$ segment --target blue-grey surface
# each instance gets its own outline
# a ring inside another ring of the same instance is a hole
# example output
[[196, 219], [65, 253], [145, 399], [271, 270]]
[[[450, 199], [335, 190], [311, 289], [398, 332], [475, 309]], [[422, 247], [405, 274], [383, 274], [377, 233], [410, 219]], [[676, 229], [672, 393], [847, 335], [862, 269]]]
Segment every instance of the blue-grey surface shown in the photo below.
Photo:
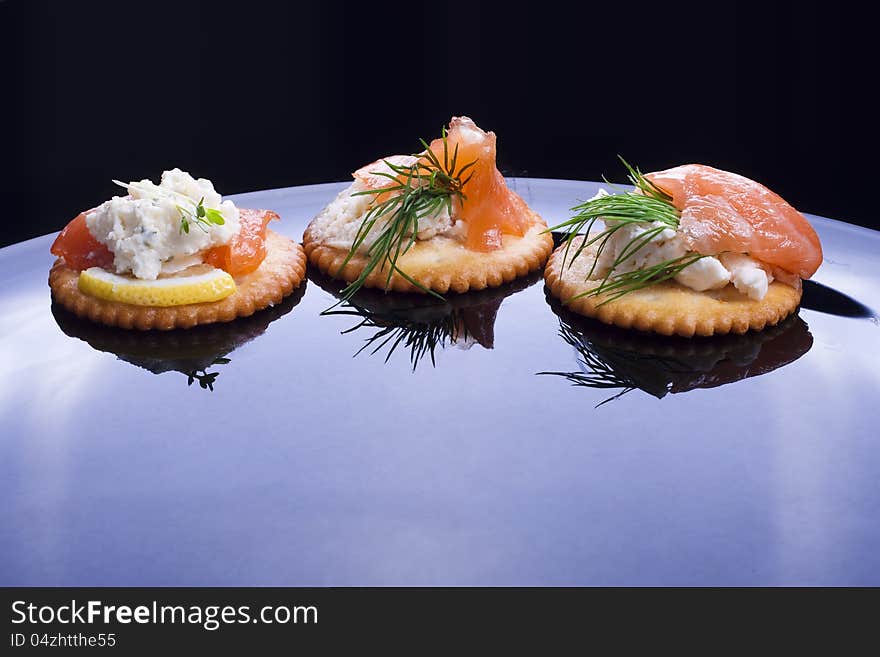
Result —
[[[373, 328], [340, 334], [358, 318], [319, 315], [335, 298], [311, 281], [298, 304], [219, 340], [231, 361], [210, 366], [211, 354], [138, 344], [143, 334], [120, 336], [67, 326], [68, 337], [51, 311], [46, 279], [51, 260], [48, 235], [0, 251], [0, 585], [37, 585], [880, 584], [880, 441], [875, 420], [880, 396], [879, 325], [867, 312], [840, 312], [840, 304], [806, 303], [799, 313], [812, 335], [812, 348], [786, 365], [746, 373], [743, 380], [656, 397], [637, 389], [595, 409], [615, 391], [574, 386], [541, 370], [580, 372], [576, 350], [558, 336], [560, 324], [538, 283], [503, 298], [494, 327], [494, 348], [450, 346], [412, 371], [406, 352], [353, 355]], [[815, 278], [826, 296], [841, 292], [869, 309], [880, 309], [880, 233], [811, 216], [824, 245], [825, 261]], [[340, 188], [334, 184], [253, 193], [235, 197], [239, 205], [272, 208], [284, 217], [275, 230], [299, 239], [306, 223]], [[562, 220], [576, 200], [593, 195], [594, 183], [519, 179], [512, 183], [550, 223]], [[218, 371], [213, 393], [174, 368]]]

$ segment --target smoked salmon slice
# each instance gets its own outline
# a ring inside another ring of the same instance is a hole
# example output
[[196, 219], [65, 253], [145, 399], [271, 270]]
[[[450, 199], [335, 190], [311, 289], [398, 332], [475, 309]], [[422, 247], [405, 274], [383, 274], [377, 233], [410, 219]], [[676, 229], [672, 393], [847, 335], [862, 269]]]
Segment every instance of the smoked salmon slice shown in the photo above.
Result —
[[420, 160], [418, 156], [402, 155], [393, 155], [378, 160], [362, 167], [352, 174], [353, 178], [359, 181], [368, 188], [373, 190], [385, 188], [394, 184], [394, 180], [401, 181], [406, 177], [395, 173], [388, 165], [399, 167], [410, 167]]
[[739, 175], [699, 164], [690, 164], [644, 175], [647, 179], [670, 194], [674, 205], [681, 212], [680, 229], [692, 250], [702, 254], [713, 255], [725, 252], [746, 253], [758, 260], [804, 279], [810, 278], [820, 266], [823, 257], [818, 235], [805, 217], [779, 196], [759, 183]]
[[92, 236], [86, 224], [86, 212], [82, 212], [70, 221], [56, 238], [50, 249], [51, 254], [64, 258], [68, 266], [80, 270], [96, 267], [110, 268], [114, 261], [114, 257], [107, 247]]
[[[465, 221], [467, 226], [466, 246], [470, 249], [484, 252], [502, 248], [502, 234], [521, 236], [527, 232], [533, 215], [521, 197], [508, 188], [504, 178], [496, 167], [496, 135], [492, 132], [484, 132], [469, 117], [455, 117], [450, 120], [445, 146], [442, 138], [434, 139], [429, 147], [440, 162], [444, 162], [444, 148], [450, 161], [457, 147], [456, 172], [469, 163], [475, 163], [461, 175], [467, 181], [462, 189], [465, 199], [461, 206], [459, 218]], [[394, 180], [377, 172], [394, 173], [384, 162], [400, 167], [410, 167], [420, 160], [418, 156], [394, 155], [364, 166], [352, 175], [369, 189], [375, 190], [393, 186]], [[381, 194], [375, 199], [381, 203], [388, 196]], [[407, 176], [398, 174], [396, 178], [401, 183]]]
[[266, 235], [268, 222], [280, 219], [277, 213], [267, 210], [256, 210], [239, 208], [240, 231], [231, 239], [230, 244], [214, 247], [206, 251], [204, 261], [213, 266], [226, 271], [234, 277], [250, 273], [257, 269], [266, 257]]
[[[458, 166], [475, 162], [464, 176], [471, 176], [463, 188], [466, 199], [462, 205], [461, 217], [467, 224], [467, 248], [479, 251], [490, 251], [502, 247], [502, 234], [522, 236], [528, 229], [532, 215], [522, 198], [508, 188], [504, 178], [496, 166], [496, 135], [492, 132], [484, 132], [469, 117], [453, 117], [450, 122], [447, 134], [447, 148], [450, 155], [458, 148]], [[442, 139], [435, 139], [429, 147], [439, 159], [443, 161], [444, 145]]]

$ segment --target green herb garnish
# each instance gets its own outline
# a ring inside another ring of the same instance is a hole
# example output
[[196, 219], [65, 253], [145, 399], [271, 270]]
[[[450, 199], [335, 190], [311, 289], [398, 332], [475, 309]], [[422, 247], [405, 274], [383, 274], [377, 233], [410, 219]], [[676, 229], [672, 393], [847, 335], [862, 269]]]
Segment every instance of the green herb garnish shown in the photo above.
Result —
[[357, 232], [348, 254], [336, 274], [342, 271], [363, 244], [370, 232], [380, 224], [380, 232], [366, 253], [368, 260], [363, 270], [357, 278], [341, 291], [341, 302], [350, 300], [374, 270], [387, 267], [386, 291], [395, 272], [420, 290], [442, 300], [442, 296], [426, 287], [401, 270], [397, 262], [415, 243], [419, 229], [419, 219], [438, 213], [444, 206], [451, 215], [466, 198], [463, 189], [471, 177], [462, 177], [475, 164], [476, 160], [458, 167], [458, 143], [450, 155], [447, 138], [446, 128], [442, 130], [443, 155], [442, 162], [424, 140], [419, 139], [425, 151], [416, 155], [418, 161], [408, 166], [396, 165], [386, 160], [385, 163], [393, 173], [373, 172], [389, 179], [391, 183], [388, 187], [358, 192], [352, 195], [373, 195], [377, 197], [387, 194], [391, 196], [375, 205], [368, 211]]
[[190, 222], [194, 223], [206, 233], [210, 225], [221, 225], [225, 224], [225, 220], [221, 211], [214, 209], [204, 207], [204, 197], [202, 197], [192, 211], [177, 204], [176, 207], [181, 216], [180, 233], [189, 233]]
[[[651, 226], [628, 242], [612, 263], [600, 284], [591, 290], [567, 299], [565, 303], [586, 296], [611, 295], [598, 305], [603, 305], [628, 293], [670, 279], [704, 256], [693, 253], [661, 262], [650, 267], [623, 273], [615, 272], [616, 268], [643, 248], [667, 228], [679, 229], [680, 213], [673, 204], [669, 193], [646, 178], [637, 167], [632, 166], [619, 156], [627, 171], [627, 176], [635, 191], [595, 198], [575, 206], [572, 210], [575, 214], [571, 219], [549, 229], [547, 231], [565, 231], [565, 244], [562, 267], [568, 266], [590, 246], [597, 244], [595, 258], [585, 278], [590, 279], [594, 273], [600, 257], [617, 231], [626, 226], [634, 224]], [[614, 224], [591, 236], [595, 222], [604, 219], [614, 220]], [[584, 236], [571, 254], [573, 243], [579, 235]]]

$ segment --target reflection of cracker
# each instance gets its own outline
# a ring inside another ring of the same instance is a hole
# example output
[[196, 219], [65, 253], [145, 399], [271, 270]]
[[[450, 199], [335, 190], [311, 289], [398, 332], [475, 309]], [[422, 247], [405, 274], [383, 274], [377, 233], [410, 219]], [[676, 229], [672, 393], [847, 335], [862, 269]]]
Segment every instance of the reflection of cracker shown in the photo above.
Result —
[[291, 240], [268, 230], [267, 235], [267, 256], [257, 270], [236, 279], [236, 291], [224, 299], [213, 302], [166, 307], [140, 306], [100, 299], [81, 292], [77, 285], [79, 271], [68, 267], [61, 258], [57, 260], [50, 271], [49, 284], [56, 301], [79, 317], [121, 328], [152, 329], [166, 330], [227, 321], [250, 315], [257, 311], [278, 303], [300, 285], [305, 274], [306, 260], [302, 247]]
[[[425, 241], [418, 241], [398, 261], [399, 268], [426, 287], [442, 294], [452, 291], [459, 293], [499, 286], [538, 269], [543, 265], [552, 250], [552, 238], [549, 233], [543, 233], [547, 226], [535, 213], [534, 222], [523, 237], [504, 235], [502, 248], [488, 252], [471, 251], [461, 243], [450, 238], [438, 236]], [[352, 282], [360, 275], [369, 260], [359, 253], [351, 259], [343, 271], [339, 271], [348, 253], [346, 250], [321, 244], [311, 225], [305, 231], [303, 245], [311, 263], [330, 276]], [[396, 273], [392, 277], [387, 289], [402, 292], [423, 292]], [[386, 288], [387, 268], [380, 271], [376, 268], [365, 280], [365, 287]]]
[[771, 283], [764, 298], [757, 302], [738, 292], [732, 284], [718, 290], [698, 292], [672, 281], [665, 281], [629, 293], [616, 300], [600, 305], [606, 296], [571, 298], [597, 287], [601, 281], [585, 280], [595, 256], [595, 244], [573, 261], [567, 260], [563, 272], [562, 263], [565, 249], [564, 245], [553, 253], [545, 270], [545, 281], [551, 293], [562, 301], [572, 311], [620, 327], [686, 337], [718, 335], [733, 333], [740, 334], [774, 325], [792, 313], [800, 302], [801, 290], [776, 281]]

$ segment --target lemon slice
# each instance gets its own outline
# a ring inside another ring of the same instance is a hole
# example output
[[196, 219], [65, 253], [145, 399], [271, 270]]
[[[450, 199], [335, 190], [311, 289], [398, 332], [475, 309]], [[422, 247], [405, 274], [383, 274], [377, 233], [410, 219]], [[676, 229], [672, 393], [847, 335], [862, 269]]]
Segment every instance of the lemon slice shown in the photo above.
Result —
[[101, 299], [143, 306], [169, 306], [218, 301], [228, 296], [237, 290], [232, 277], [225, 271], [218, 269], [212, 269], [206, 272], [188, 275], [181, 275], [153, 280], [141, 280], [115, 274], [98, 267], [92, 267], [81, 272], [78, 279], [78, 287], [82, 292]]

